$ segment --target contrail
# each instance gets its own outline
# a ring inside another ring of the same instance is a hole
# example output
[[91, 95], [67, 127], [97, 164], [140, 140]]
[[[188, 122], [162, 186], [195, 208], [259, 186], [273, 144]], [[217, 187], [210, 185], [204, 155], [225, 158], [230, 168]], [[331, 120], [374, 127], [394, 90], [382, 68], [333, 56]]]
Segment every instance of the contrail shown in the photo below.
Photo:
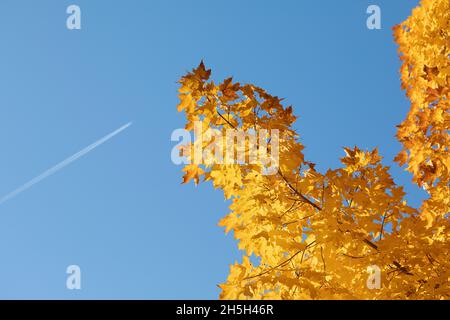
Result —
[[54, 166], [26, 183], [10, 193], [0, 198], [0, 205], [13, 198], [30, 188], [41, 181], [57, 172], [88, 153], [99, 146], [106, 142], [132, 125], [132, 122], [129, 122], [121, 127], [95, 142], [78, 152]]

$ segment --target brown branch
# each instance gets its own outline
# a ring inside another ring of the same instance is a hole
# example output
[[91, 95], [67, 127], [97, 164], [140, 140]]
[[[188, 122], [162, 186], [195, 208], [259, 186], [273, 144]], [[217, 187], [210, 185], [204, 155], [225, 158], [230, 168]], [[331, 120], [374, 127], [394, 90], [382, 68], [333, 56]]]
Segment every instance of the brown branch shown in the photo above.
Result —
[[[409, 275], [413, 275], [413, 273], [411, 273], [407, 267], [402, 266], [399, 262], [394, 260], [393, 263], [397, 268], [396, 270], [398, 270], [405, 274]], [[369, 240], [367, 239], [362, 240], [368, 245], [378, 251], [379, 251], [378, 246]]]
[[310, 200], [301, 193], [291, 185], [284, 175], [282, 173], [280, 169], [278, 170], [278, 174], [279, 174], [290, 189], [306, 203], [312, 206], [320, 211], [322, 210], [322, 208]]
[[398, 268], [396, 269], [402, 273], [409, 275], [413, 275], [414, 274], [410, 272], [407, 268], [403, 266], [399, 263], [397, 261], [393, 261], [393, 264]]
[[378, 246], [369, 240], [367, 239], [365, 239], [362, 241], [374, 249], [378, 251]]
[[227, 119], [217, 110], [216, 110], [218, 115], [229, 125], [233, 128], [236, 129], [236, 127]]
[[367, 257], [369, 256], [355, 256], [344, 253], [342, 253], [342, 255], [348, 257], [348, 258], [357, 259], [362, 259]]
[[303, 249], [298, 251], [289, 258], [276, 266], [272, 267], [265, 271], [259, 274], [252, 276], [247, 277], [242, 280], [247, 280], [262, 276], [275, 270], [287, 264], [292, 260], [299, 254], [302, 252], [303, 252], [310, 248], [315, 242], [316, 241], [314, 241], [309, 244]]
[[280, 217], [279, 215], [279, 219], [282, 219], [287, 213], [291, 211], [299, 200], [298, 199], [294, 199], [292, 204]]
[[314, 216], [314, 214], [310, 215], [309, 215], [296, 220], [284, 223], [282, 224], [285, 226], [295, 223], [299, 222], [306, 219], [310, 218]]
[[383, 235], [383, 232], [385, 224], [386, 216], [387, 212], [385, 212], [383, 216], [382, 221], [380, 232], [379, 240], [381, 240]]

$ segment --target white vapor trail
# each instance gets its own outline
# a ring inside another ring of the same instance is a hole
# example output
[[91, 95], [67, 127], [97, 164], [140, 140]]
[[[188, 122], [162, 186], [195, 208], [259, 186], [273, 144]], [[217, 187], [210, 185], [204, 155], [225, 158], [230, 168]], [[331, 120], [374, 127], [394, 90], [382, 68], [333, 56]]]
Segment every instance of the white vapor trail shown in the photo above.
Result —
[[129, 122], [121, 127], [95, 142], [78, 152], [54, 166], [26, 183], [10, 193], [0, 198], [0, 205], [13, 198], [30, 188], [41, 181], [57, 172], [88, 153], [99, 146], [106, 142], [132, 125], [132, 122]]

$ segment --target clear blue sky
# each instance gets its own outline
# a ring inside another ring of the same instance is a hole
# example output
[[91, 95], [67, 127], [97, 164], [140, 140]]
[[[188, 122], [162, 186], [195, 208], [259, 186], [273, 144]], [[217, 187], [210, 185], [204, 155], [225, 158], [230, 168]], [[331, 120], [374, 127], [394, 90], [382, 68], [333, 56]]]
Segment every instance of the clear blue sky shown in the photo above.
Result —
[[[225, 280], [231, 263], [241, 257], [231, 236], [226, 236], [216, 222], [228, 212], [223, 195], [208, 184], [181, 186], [181, 168], [171, 164], [171, 131], [184, 125], [184, 117], [176, 111], [178, 78], [204, 59], [218, 81], [232, 74], [239, 82], [252, 82], [287, 100], [300, 118], [297, 124], [309, 160], [317, 163], [320, 170], [338, 166], [343, 146], [378, 147], [397, 182], [406, 186], [411, 203], [417, 205], [423, 194], [410, 183], [411, 177], [391, 162], [400, 147], [394, 138], [396, 127], [405, 116], [409, 106], [399, 82], [399, 62], [390, 27], [406, 19], [417, 0], [237, 1], [183, 1], [1, 0], [0, 5], [0, 196], [6, 194], [50, 167], [129, 121], [134, 121], [132, 126], [80, 160], [0, 206], [0, 298], [78, 299], [83, 298], [169, 299], [173, 298], [214, 299], [220, 293], [216, 285]], [[82, 12], [82, 31], [66, 30], [66, 7], [71, 4], [80, 5]], [[370, 3], [380, 5], [382, 12], [382, 30], [371, 31], [366, 28], [366, 9]], [[78, 264], [82, 271], [82, 291], [66, 290], [66, 266]]]

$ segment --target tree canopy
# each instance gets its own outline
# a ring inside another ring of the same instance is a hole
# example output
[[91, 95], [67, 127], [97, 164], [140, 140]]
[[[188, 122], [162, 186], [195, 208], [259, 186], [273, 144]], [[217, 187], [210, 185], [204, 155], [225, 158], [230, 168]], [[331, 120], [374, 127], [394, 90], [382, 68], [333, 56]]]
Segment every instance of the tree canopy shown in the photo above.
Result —
[[[197, 123], [202, 123], [204, 138], [182, 148], [182, 154], [192, 161], [195, 148], [206, 148], [212, 143], [225, 142], [225, 130], [239, 130], [247, 133], [248, 138], [262, 131], [265, 142], [270, 142], [272, 130], [279, 130], [277, 160], [277, 170], [271, 174], [264, 173], [264, 161], [224, 163], [211, 154], [205, 156], [208, 160], [201, 163], [194, 161], [184, 167], [184, 182], [210, 180], [215, 188], [223, 190], [226, 199], [231, 200], [230, 211], [220, 222], [227, 233], [232, 232], [244, 254], [242, 262], [231, 266], [227, 281], [220, 285], [222, 299], [448, 299], [450, 295], [449, 246], [448, 242], [450, 198], [449, 108], [450, 74], [450, 2], [446, 0], [423, 0], [406, 21], [394, 28], [395, 39], [399, 46], [402, 86], [411, 102], [411, 108], [405, 120], [399, 125], [397, 137], [403, 148], [396, 158], [397, 162], [412, 174], [413, 181], [428, 192], [428, 197], [419, 208], [410, 207], [405, 200], [403, 188], [395, 183], [377, 150], [363, 150], [357, 147], [345, 148], [340, 168], [322, 173], [315, 169], [315, 164], [304, 158], [303, 146], [292, 124], [296, 121], [291, 106], [284, 106], [281, 99], [252, 84], [241, 84], [230, 78], [216, 84], [211, 78], [211, 73], [202, 62], [198, 67], [181, 78], [179, 111], [184, 111], [187, 119], [186, 129], [192, 131]], [[377, 291], [367, 288], [368, 270], [369, 266], [378, 266], [381, 271], [381, 286]], [[273, 151], [273, 146], [256, 139], [257, 153]], [[251, 143], [249, 138], [244, 144], [234, 145], [235, 151], [250, 151]], [[212, 130], [223, 133], [220, 137], [208, 133]]]

